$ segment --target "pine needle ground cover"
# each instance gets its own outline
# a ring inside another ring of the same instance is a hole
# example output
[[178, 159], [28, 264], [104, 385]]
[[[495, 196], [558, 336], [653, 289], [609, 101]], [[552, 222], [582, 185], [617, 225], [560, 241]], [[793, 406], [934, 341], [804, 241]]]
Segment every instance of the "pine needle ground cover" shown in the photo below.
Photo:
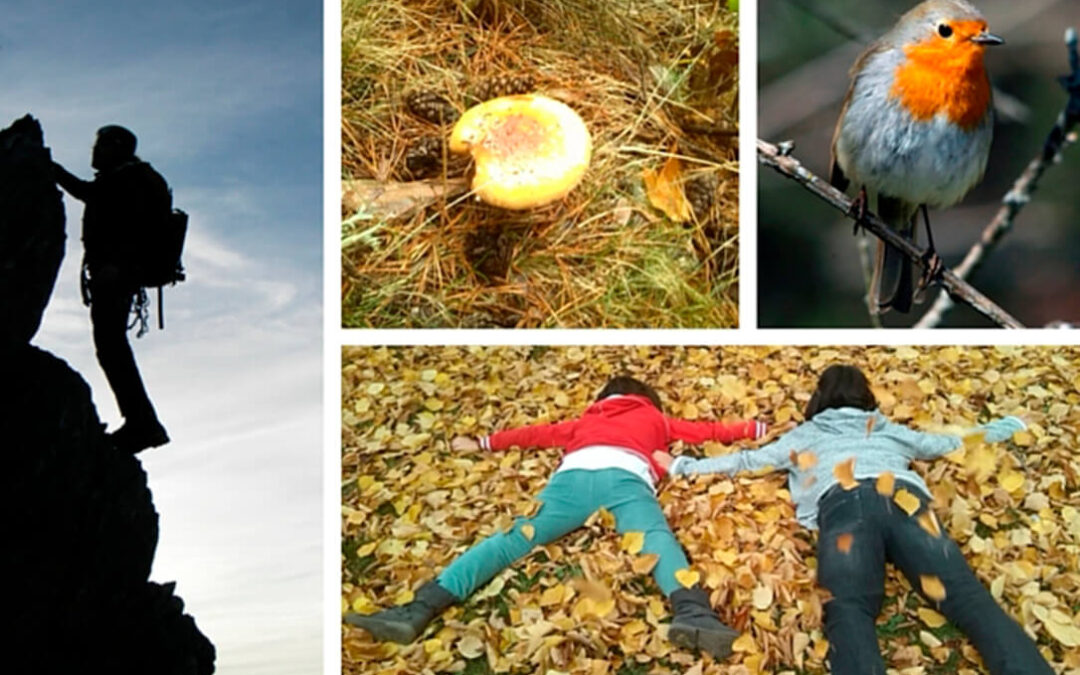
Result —
[[[343, 356], [342, 609], [367, 613], [406, 602], [420, 583], [432, 578], [468, 547], [537, 508], [534, 499], [559, 461], [559, 451], [456, 454], [448, 449], [453, 436], [486, 434], [500, 428], [577, 417], [611, 375], [628, 372], [656, 386], [670, 415], [706, 419], [757, 417], [776, 423], [799, 420], [820, 372], [835, 361], [856, 364], [868, 375], [884, 414], [923, 431], [953, 431], [1006, 414], [1022, 414], [1030, 428], [1001, 444], [971, 443], [942, 459], [914, 464], [935, 494], [934, 521], [957, 541], [971, 567], [1007, 611], [1023, 624], [1058, 672], [1080, 669], [1080, 496], [1080, 348], [952, 348], [505, 348], [345, 348]], [[674, 648], [664, 638], [669, 609], [640, 558], [600, 512], [585, 527], [526, 556], [462, 604], [447, 611], [411, 646], [373, 642], [366, 632], [343, 624], [344, 673], [728, 673], [823, 673], [827, 645], [821, 632], [824, 592], [814, 586], [815, 539], [796, 523], [782, 473], [754, 477], [703, 476], [660, 483], [659, 502], [723, 621], [743, 632], [730, 659], [720, 664]], [[877, 634], [888, 664], [903, 674], [979, 673], [978, 657], [966, 639], [890, 568]], [[731, 448], [707, 443], [704, 455], [727, 453]]]
[[[737, 74], [737, 3], [695, 0], [344, 0], [342, 49], [343, 323], [346, 327], [730, 327], [737, 323]], [[568, 104], [583, 118], [593, 137], [593, 157], [582, 183], [564, 199], [532, 210], [510, 211], [482, 204], [468, 194], [469, 160], [448, 153], [445, 143], [454, 120], [468, 107], [497, 95], [537, 92]]]

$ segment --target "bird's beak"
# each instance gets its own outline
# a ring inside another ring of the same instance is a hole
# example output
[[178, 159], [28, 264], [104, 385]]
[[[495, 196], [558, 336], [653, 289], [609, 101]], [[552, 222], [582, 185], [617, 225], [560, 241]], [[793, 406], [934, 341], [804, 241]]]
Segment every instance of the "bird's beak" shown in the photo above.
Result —
[[991, 33], [984, 31], [970, 38], [970, 41], [977, 44], [985, 46], [995, 46], [1004, 44], [1004, 39]]

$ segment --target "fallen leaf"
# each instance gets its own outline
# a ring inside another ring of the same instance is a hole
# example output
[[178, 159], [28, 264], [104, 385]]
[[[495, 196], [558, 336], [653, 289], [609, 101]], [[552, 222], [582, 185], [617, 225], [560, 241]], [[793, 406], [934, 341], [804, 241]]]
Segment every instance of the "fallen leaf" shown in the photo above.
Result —
[[879, 475], [876, 481], [876, 489], [878, 493], [884, 496], [893, 496], [895, 485], [895, 477], [893, 473], [887, 471], [880, 474]]
[[766, 585], [758, 585], [752, 593], [752, 605], [759, 610], [764, 610], [772, 605], [774, 595], [772, 588]]
[[916, 513], [920, 507], [921, 503], [919, 499], [914, 494], [902, 488], [897, 490], [893, 497], [893, 501], [898, 505], [910, 516]]
[[853, 543], [853, 534], [849, 533], [844, 533], [837, 536], [836, 543], [837, 550], [847, 555], [850, 551]]
[[635, 573], [641, 575], [650, 573], [657, 563], [659, 559], [659, 555], [654, 553], [650, 553], [636, 557], [632, 563], [632, 568]]
[[946, 595], [946, 590], [942, 582], [937, 576], [929, 575], [920, 575], [920, 583], [922, 590], [927, 597], [931, 599], [939, 602], [945, 599]]
[[697, 584], [700, 580], [700, 573], [694, 570], [687, 568], [683, 568], [675, 572], [676, 579], [684, 588], [691, 588]]
[[622, 537], [620, 546], [622, 550], [634, 556], [642, 550], [644, 543], [644, 533], [639, 531], [633, 531], [625, 533]]
[[873, 416], [869, 416], [867, 420], [866, 427], [866, 434], [867, 438], [869, 438], [874, 428], [877, 419]]
[[674, 222], [685, 222], [691, 219], [692, 211], [683, 189], [681, 162], [674, 154], [673, 148], [673, 155], [669, 156], [660, 170], [646, 168], [643, 172], [643, 179], [646, 187], [646, 191], [650, 204], [664, 213]]
[[945, 624], [946, 620], [944, 616], [933, 609], [922, 607], [917, 610], [917, 614], [926, 626], [933, 629], [939, 628]]
[[837, 463], [833, 468], [833, 473], [844, 490], [852, 490], [859, 486], [854, 477], [854, 471], [855, 457], [853, 456], [843, 462]]
[[468, 633], [459, 640], [457, 644], [457, 649], [460, 654], [467, 659], [475, 659], [480, 657], [485, 651], [485, 646], [483, 641], [476, 635], [472, 633]]
[[918, 516], [917, 522], [922, 529], [935, 537], [941, 537], [941, 531], [939, 523], [935, 515], [932, 510], [929, 508]]
[[522, 534], [527, 540], [532, 541], [535, 533], [535, 529], [533, 525], [528, 523], [521, 526], [520, 530]]
[[797, 460], [797, 464], [800, 471], [806, 471], [816, 466], [818, 459], [816, 455], [809, 450], [798, 453]]

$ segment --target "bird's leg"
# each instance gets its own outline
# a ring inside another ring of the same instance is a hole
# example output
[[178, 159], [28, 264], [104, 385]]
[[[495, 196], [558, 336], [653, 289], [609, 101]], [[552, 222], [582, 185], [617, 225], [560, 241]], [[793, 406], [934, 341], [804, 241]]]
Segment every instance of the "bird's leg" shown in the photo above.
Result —
[[939, 280], [944, 270], [944, 264], [937, 252], [934, 243], [930, 226], [927, 207], [924, 204], [920, 206], [922, 213], [928, 240], [928, 246], [922, 257], [924, 265], [924, 271], [919, 283], [919, 290], [923, 290], [932, 283]]
[[853, 228], [853, 235], [857, 234], [865, 219], [868, 212], [868, 198], [865, 185], [862, 185], [855, 199], [852, 202], [848, 214], [855, 217], [855, 222]]

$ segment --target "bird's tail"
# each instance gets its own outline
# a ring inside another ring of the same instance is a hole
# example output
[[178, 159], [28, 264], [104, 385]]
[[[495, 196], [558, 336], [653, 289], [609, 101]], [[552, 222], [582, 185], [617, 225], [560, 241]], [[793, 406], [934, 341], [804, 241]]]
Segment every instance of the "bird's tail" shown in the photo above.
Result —
[[[870, 294], [876, 301], [878, 313], [893, 309], [901, 313], [908, 313], [912, 305], [914, 290], [914, 266], [912, 261], [899, 250], [879, 240], [874, 275], [871, 285]], [[879, 195], [877, 202], [878, 216], [896, 232], [905, 238], [915, 243], [915, 218], [918, 207], [897, 199]]]

